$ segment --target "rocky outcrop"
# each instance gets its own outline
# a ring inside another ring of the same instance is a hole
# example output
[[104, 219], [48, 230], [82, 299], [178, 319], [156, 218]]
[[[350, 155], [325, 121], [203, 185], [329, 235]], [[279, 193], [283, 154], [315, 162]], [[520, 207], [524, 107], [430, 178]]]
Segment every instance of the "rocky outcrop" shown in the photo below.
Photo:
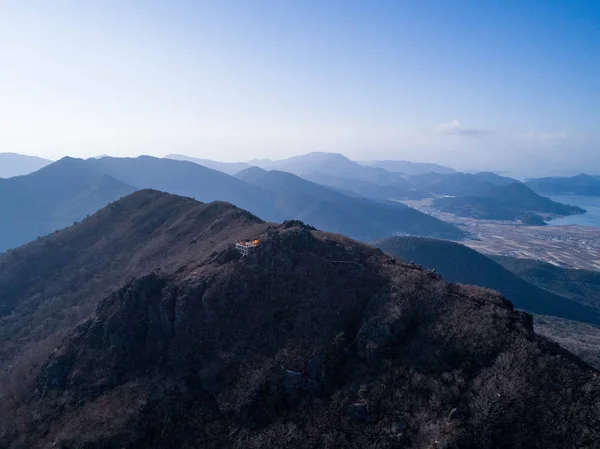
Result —
[[514, 310], [511, 303], [492, 291], [449, 284], [410, 264], [387, 262], [390, 257], [368, 246], [299, 226], [273, 230], [246, 258], [224, 257], [231, 249], [218, 251], [198, 265], [174, 274], [153, 273], [130, 282], [101, 301], [94, 317], [73, 331], [43, 366], [37, 379], [37, 390], [29, 397], [27, 432], [21, 436], [29, 447], [99, 448], [284, 447], [540, 448], [591, 447], [600, 439], [600, 416], [595, 408], [600, 399], [599, 373], [532, 333], [528, 316]]

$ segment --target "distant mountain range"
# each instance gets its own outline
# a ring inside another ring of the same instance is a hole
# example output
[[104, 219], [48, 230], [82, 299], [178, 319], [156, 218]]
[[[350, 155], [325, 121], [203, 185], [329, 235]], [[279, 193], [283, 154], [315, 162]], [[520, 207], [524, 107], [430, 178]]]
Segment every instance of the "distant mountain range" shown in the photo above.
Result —
[[[278, 169], [283, 170], [292, 166], [294, 171], [306, 172], [317, 171], [329, 172], [329, 169], [325, 170], [320, 170], [323, 162], [329, 161], [333, 162], [342, 160], [351, 171], [357, 171], [357, 167], [351, 167], [348, 163], [349, 159], [342, 155], [335, 153], [315, 152], [282, 160], [258, 159], [246, 162], [251, 165], [267, 169]], [[350, 161], [366, 167], [383, 169], [389, 172], [410, 175], [415, 175], [433, 172], [434, 173], [449, 174], [457, 172], [454, 169], [436, 164], [393, 160], [384, 160], [380, 161]]]
[[388, 165], [393, 168], [405, 167], [410, 168], [412, 173], [422, 173], [417, 167], [429, 167], [433, 168], [438, 167], [441, 172], [453, 173], [454, 170], [432, 164], [423, 164], [398, 161], [397, 165], [390, 161], [357, 163], [338, 153], [316, 152], [281, 160], [275, 160], [265, 159], [234, 163], [226, 163], [174, 154], [166, 156], [168, 158], [189, 161], [230, 174], [234, 174], [253, 166], [267, 170], [275, 170], [288, 172], [319, 184], [333, 188], [345, 194], [362, 196], [367, 198], [388, 200], [393, 199], [420, 199], [426, 197], [423, 193], [416, 191], [407, 179], [408, 175], [381, 167], [377, 165]]
[[584, 174], [571, 177], [549, 177], [526, 180], [526, 185], [535, 191], [545, 194], [552, 195], [571, 195], [594, 196], [600, 196], [600, 176], [595, 176]]
[[153, 189], [184, 196], [191, 197], [203, 202], [220, 201], [226, 201], [250, 211], [264, 219], [279, 221], [285, 218], [277, 214], [272, 207], [272, 199], [267, 191], [248, 184], [234, 177], [212, 169], [190, 162], [144, 156], [134, 158], [115, 158], [109, 157], [96, 160], [90, 160], [80, 161], [81, 164], [94, 167], [95, 169], [137, 189]]
[[364, 240], [376, 239], [378, 235], [391, 235], [395, 233], [420, 234], [424, 232], [444, 238], [460, 238], [464, 234], [455, 227], [396, 202], [373, 201], [369, 199], [347, 195], [304, 179], [290, 173], [276, 170], [266, 171], [254, 166], [241, 172], [237, 176], [249, 183], [272, 192], [275, 198], [274, 203], [277, 210], [282, 216], [299, 219], [325, 230], [352, 236]]
[[255, 165], [268, 170], [276, 170], [288, 172], [302, 177], [313, 176], [317, 174], [357, 180], [372, 183], [379, 185], [392, 185], [402, 179], [401, 175], [380, 168], [364, 166], [347, 158], [341, 154], [335, 153], [315, 152], [278, 161], [258, 162]]
[[418, 175], [428, 173], [451, 174], [457, 172], [453, 168], [431, 163], [418, 163], [406, 161], [390, 160], [383, 160], [381, 161], [359, 161], [358, 163], [366, 166], [384, 169], [391, 172], [401, 173], [409, 175]]
[[372, 182], [337, 176], [316, 172], [303, 176], [305, 179], [348, 193], [368, 198], [383, 200], [397, 200], [402, 199], [419, 200], [430, 196], [426, 193], [414, 188], [410, 182], [405, 177], [399, 177], [391, 183], [384, 183]]
[[96, 211], [110, 202], [139, 189], [152, 188], [208, 201], [219, 199], [240, 205], [270, 220], [279, 220], [283, 218], [275, 213], [269, 193], [231, 176], [188, 162], [142, 156], [137, 158], [116, 158], [86, 159], [64, 158], [37, 172], [22, 177], [0, 180], [0, 206], [5, 212], [0, 217], [0, 251], [20, 245], [30, 240], [66, 226]]
[[0, 180], [0, 252], [18, 246], [36, 238], [70, 225], [103, 207], [108, 203], [133, 192], [135, 188], [99, 171], [84, 161], [73, 159], [64, 159], [25, 176], [20, 176]]
[[[357, 163], [340, 154], [320, 152], [308, 154], [278, 161], [250, 161], [267, 168], [253, 169], [249, 162], [222, 163], [174, 154], [162, 159], [145, 156], [134, 158], [101, 157], [84, 160], [65, 158], [21, 179], [15, 177], [0, 181], [0, 205], [6, 213], [0, 218], [0, 251], [16, 246], [70, 224], [88, 215], [109, 202], [135, 190], [149, 188], [194, 198], [207, 202], [217, 200], [227, 201], [245, 209], [268, 221], [279, 221], [289, 218], [302, 219], [324, 230], [341, 233], [363, 240], [382, 238], [397, 233], [455, 239], [459, 239], [465, 234], [455, 227], [402, 205], [397, 200], [417, 200], [432, 198], [432, 206], [441, 211], [467, 217], [521, 221], [528, 224], [544, 225], [542, 217], [583, 213], [583, 209], [554, 202], [533, 192], [528, 186], [514, 179], [487, 172], [471, 174], [459, 173], [445, 167], [389, 161]], [[436, 169], [449, 174], [430, 172], [412, 175], [398, 172], [403, 166], [415, 173], [429, 169]], [[35, 192], [42, 185], [44, 192]]]
[[168, 156], [187, 160], [231, 174], [247, 168], [249, 164], [268, 170], [277, 170], [291, 173], [313, 182], [333, 188], [342, 193], [380, 200], [418, 200], [434, 197], [432, 206], [440, 211], [473, 218], [500, 220], [518, 220], [529, 225], [545, 225], [544, 217], [585, 213], [583, 209], [554, 202], [535, 193], [519, 180], [491, 172], [463, 173], [439, 165], [401, 161], [387, 161], [355, 162], [340, 154], [334, 153], [315, 152], [278, 161], [268, 160], [256, 160], [245, 163], [222, 163], [176, 155]]
[[520, 183], [520, 181], [514, 178], [499, 175], [493, 172], [478, 172], [473, 174], [474, 177], [480, 180], [485, 181], [493, 185], [498, 186], [504, 186], [516, 183]]
[[29, 156], [13, 153], [0, 153], [0, 178], [7, 178], [24, 175], [31, 173], [38, 170], [51, 163], [53, 161], [33, 156]]
[[447, 174], [429, 173], [415, 176], [409, 178], [409, 182], [413, 188], [423, 192], [431, 197], [446, 195], [451, 196], [464, 196], [482, 192], [486, 192], [492, 189], [498, 185], [489, 181], [489, 176], [463, 173]]
[[515, 220], [524, 217], [531, 221], [531, 215], [539, 214], [544, 216], [581, 214], [587, 211], [577, 206], [571, 206], [556, 202], [537, 194], [524, 184], [518, 182], [485, 188], [481, 186], [470, 194], [465, 194], [461, 196], [436, 198], [431, 204], [440, 211], [452, 213], [456, 215], [481, 219], [504, 220]]
[[340, 154], [334, 153], [316, 152], [281, 160], [259, 159], [237, 163], [225, 163], [179, 155], [167, 155], [168, 158], [190, 161], [231, 174], [235, 173], [251, 166], [255, 166], [268, 170], [277, 170], [292, 173], [314, 182], [334, 188], [346, 193], [352, 193], [369, 198], [380, 199], [419, 199], [425, 197], [423, 193], [416, 192], [411, 183], [406, 180], [407, 176], [432, 172], [449, 174], [456, 173], [454, 169], [435, 164], [419, 163], [404, 161], [369, 161], [355, 162]]
[[471, 218], [499, 220], [519, 220], [532, 224], [541, 225], [545, 224], [541, 216], [580, 214], [586, 211], [576, 206], [571, 206], [558, 203], [537, 194], [523, 183], [515, 179], [498, 175], [490, 172], [482, 172], [474, 174], [459, 173], [449, 174], [443, 174], [431, 173], [409, 177], [406, 181], [413, 188], [413, 195], [418, 199], [417, 193], [424, 198], [433, 197], [432, 206], [440, 211]]
[[168, 154], [165, 158], [196, 163], [197, 164], [232, 175], [235, 174], [244, 169], [251, 167], [251, 165], [247, 163], [243, 162], [236, 162], [232, 163], [213, 161], [214, 160], [196, 158], [183, 155], [179, 154]]
[[4, 212], [0, 217], [0, 251], [20, 245], [30, 240], [66, 226], [85, 217], [107, 204], [135, 190], [149, 188], [194, 198], [207, 202], [218, 200], [229, 202], [245, 209], [268, 221], [281, 221], [288, 218], [304, 218], [329, 231], [344, 232], [353, 237], [366, 240], [385, 237], [396, 232], [451, 238], [460, 238], [465, 234], [454, 226], [397, 203], [376, 201], [343, 194], [292, 175], [279, 172], [280, 186], [274, 187], [275, 173], [254, 181], [246, 181], [191, 162], [142, 156], [137, 158], [63, 159], [27, 176], [0, 180], [0, 207]]

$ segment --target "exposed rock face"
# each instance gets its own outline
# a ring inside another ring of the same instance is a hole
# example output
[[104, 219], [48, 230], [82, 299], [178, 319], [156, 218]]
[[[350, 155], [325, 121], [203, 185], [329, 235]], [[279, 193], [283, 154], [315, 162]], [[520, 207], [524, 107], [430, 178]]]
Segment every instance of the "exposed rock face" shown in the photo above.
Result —
[[99, 304], [95, 317], [76, 328], [44, 364], [37, 379], [36, 388], [18, 416], [28, 420], [21, 435], [11, 435], [11, 441], [22, 440], [27, 447], [100, 448], [290, 447], [431, 448], [537, 448], [594, 447], [600, 439], [600, 384], [598, 373], [571, 355], [533, 333], [528, 315], [513, 310], [511, 303], [492, 291], [449, 284], [416, 267], [399, 262], [390, 265], [389, 256], [353, 241], [296, 226], [272, 230], [257, 249], [246, 258], [226, 257], [230, 250], [224, 249], [200, 263], [171, 274], [152, 273], [137, 279], [109, 295]]
[[[5, 425], [2, 416], [13, 412], [5, 411], [5, 405], [22, 399], [35, 376], [36, 371], [69, 330], [92, 316], [99, 302], [119, 287], [154, 270], [165, 275], [185, 268], [189, 264], [198, 264], [216, 251], [221, 253], [231, 242], [251, 238], [267, 230], [270, 226], [245, 211], [226, 203], [203, 204], [191, 199], [154, 191], [139, 191], [119, 201], [111, 204], [92, 216], [75, 225], [35, 241], [12, 252], [0, 254], [0, 436]], [[10, 421], [5, 427], [13, 428], [14, 424]]]

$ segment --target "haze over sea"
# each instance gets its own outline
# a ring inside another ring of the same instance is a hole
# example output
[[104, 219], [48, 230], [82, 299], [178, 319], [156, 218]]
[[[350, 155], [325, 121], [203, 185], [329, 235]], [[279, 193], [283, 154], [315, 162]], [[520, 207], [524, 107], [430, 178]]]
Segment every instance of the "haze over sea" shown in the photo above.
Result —
[[596, 197], [572, 195], [560, 195], [558, 196], [549, 196], [552, 200], [563, 203], [581, 207], [587, 210], [587, 213], [580, 215], [575, 215], [554, 219], [547, 223], [552, 226], [567, 225], [576, 225], [600, 227], [600, 197]]

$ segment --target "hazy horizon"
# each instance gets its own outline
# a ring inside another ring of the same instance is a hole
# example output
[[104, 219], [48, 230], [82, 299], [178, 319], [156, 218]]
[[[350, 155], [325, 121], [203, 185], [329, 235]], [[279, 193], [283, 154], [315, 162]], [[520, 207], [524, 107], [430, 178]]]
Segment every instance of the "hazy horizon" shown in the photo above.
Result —
[[105, 154], [120, 157], [144, 154], [161, 157], [173, 153], [228, 162], [267, 158], [280, 159], [315, 151], [341, 153], [354, 160], [403, 160], [436, 163], [460, 170], [490, 170], [520, 176], [567, 175], [583, 172], [600, 174], [599, 147], [600, 90], [596, 82], [600, 67], [600, 6], [592, 2], [553, 4], [542, 2], [439, 2], [306, 1], [301, 3], [222, 1], [123, 2], [7, 1], [0, 6], [0, 49], [5, 69], [0, 74], [0, 147], [3, 151], [34, 155], [55, 160], [66, 155], [85, 158]]
[[[479, 169], [475, 167], [461, 169], [451, 164], [444, 164], [437, 162], [428, 162], [421, 160], [411, 160], [398, 158], [394, 159], [356, 159], [350, 158], [342, 153], [328, 152], [323, 153], [340, 154], [355, 162], [361, 163], [365, 163], [389, 160], [390, 161], [404, 161], [418, 164], [422, 163], [435, 164], [444, 167], [451, 168], [463, 173], [493, 172], [500, 175], [509, 176], [522, 180], [545, 177], [550, 177], [554, 176], [563, 177], [568, 177], [581, 174], [600, 175], [600, 172], [588, 169], [579, 170], [559, 170], [547, 172], [538, 172], [532, 175], [529, 172], [520, 170], [504, 170], [497, 168]], [[197, 155], [177, 153], [170, 153], [162, 155], [153, 155], [145, 153], [118, 155], [104, 154], [93, 156], [81, 156], [68, 154], [55, 159], [43, 158], [51, 162], [56, 162], [62, 158], [69, 157], [83, 159], [89, 159], [105, 157], [128, 158], [135, 158], [143, 156], [147, 156], [161, 158], [168, 158], [168, 156], [182, 156], [200, 160], [209, 160], [213, 162], [234, 163], [250, 163], [261, 160], [265, 161], [268, 160], [274, 162], [309, 154], [311, 153], [302, 153], [291, 154], [283, 158], [227, 159], [212, 158], [206, 157], [201, 154]], [[37, 157], [41, 157], [34, 154], [17, 153], [9, 152], [0, 153], [0, 155], [5, 154], [12, 154]], [[177, 161], [182, 159], [175, 158]]]

